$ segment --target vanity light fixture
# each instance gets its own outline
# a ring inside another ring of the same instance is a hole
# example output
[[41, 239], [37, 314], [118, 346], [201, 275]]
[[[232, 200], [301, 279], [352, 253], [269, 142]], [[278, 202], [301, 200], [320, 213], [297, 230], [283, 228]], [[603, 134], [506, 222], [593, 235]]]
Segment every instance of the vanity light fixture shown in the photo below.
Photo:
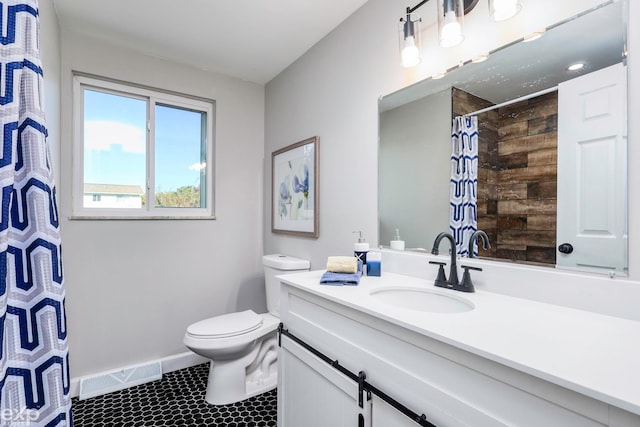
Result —
[[403, 67], [407, 68], [415, 66], [421, 62], [421, 49], [420, 26], [421, 18], [415, 14], [412, 17], [407, 7], [407, 12], [406, 19], [400, 18], [400, 42], [401, 62]]
[[579, 62], [577, 63], [575, 63], [568, 66], [567, 69], [569, 71], [577, 71], [581, 69], [585, 66], [585, 63]]
[[[452, 47], [461, 43], [465, 38], [463, 30], [464, 15], [468, 13], [475, 7], [479, 0], [437, 0], [438, 21], [439, 43], [441, 47]], [[399, 19], [399, 44], [401, 59], [402, 67], [413, 67], [421, 62], [421, 47], [420, 28], [421, 18], [414, 12], [430, 0], [422, 0], [415, 7], [406, 7], [406, 15]], [[521, 0], [488, 0], [491, 19], [495, 21], [508, 19], [518, 13], [521, 8]]]

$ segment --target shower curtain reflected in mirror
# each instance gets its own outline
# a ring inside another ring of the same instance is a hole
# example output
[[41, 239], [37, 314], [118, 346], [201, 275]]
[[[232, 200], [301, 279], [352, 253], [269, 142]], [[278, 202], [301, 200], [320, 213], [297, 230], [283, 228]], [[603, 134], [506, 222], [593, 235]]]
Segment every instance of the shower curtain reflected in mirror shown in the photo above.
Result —
[[[456, 242], [456, 251], [458, 256], [469, 256], [468, 246], [471, 236], [477, 229], [477, 205], [478, 141], [478, 124], [477, 117], [459, 116], [453, 119], [451, 139], [452, 148], [451, 163], [450, 194], [450, 230]], [[474, 243], [474, 252], [477, 257], [477, 244]]]
[[0, 57], [1, 67], [0, 118], [2, 125], [2, 149], [0, 155], [0, 181], [2, 204], [0, 223], [0, 425], [72, 426], [69, 394], [68, 353], [60, 236], [53, 172], [46, 140], [47, 132], [44, 114], [43, 89], [43, 71], [41, 67], [39, 38], [38, 0], [3, 0], [1, 15]]

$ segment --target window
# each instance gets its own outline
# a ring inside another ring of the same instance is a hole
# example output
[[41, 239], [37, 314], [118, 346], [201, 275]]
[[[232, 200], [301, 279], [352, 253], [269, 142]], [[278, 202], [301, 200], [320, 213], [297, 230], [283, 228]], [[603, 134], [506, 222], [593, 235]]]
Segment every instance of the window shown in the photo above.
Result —
[[213, 218], [213, 127], [214, 101], [198, 99], [84, 76], [76, 75], [74, 79], [74, 195], [73, 216], [97, 218]]

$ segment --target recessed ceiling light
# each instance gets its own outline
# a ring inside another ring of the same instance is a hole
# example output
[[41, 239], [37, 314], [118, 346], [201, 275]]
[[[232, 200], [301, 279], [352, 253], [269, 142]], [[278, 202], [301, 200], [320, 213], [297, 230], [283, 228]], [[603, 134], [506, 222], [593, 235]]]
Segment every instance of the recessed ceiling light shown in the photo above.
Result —
[[585, 65], [586, 64], [579, 62], [581, 63], [575, 63], [568, 66], [567, 70], [572, 71], [576, 71], [582, 69]]
[[530, 42], [539, 39], [544, 34], [545, 30], [540, 30], [542, 31], [537, 31], [523, 37], [523, 42]]
[[488, 53], [484, 53], [477, 56], [472, 59], [472, 63], [479, 63], [484, 61], [488, 59], [489, 55]]

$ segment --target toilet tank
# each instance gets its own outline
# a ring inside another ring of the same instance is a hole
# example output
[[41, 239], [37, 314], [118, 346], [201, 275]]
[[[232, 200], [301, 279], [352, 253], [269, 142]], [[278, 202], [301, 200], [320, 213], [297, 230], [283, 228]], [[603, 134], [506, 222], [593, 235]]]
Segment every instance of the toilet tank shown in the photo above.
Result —
[[268, 311], [275, 316], [279, 317], [280, 281], [275, 277], [279, 275], [308, 271], [310, 268], [310, 261], [286, 255], [279, 254], [263, 255], [263, 261], [265, 276], [265, 284], [267, 307]]

